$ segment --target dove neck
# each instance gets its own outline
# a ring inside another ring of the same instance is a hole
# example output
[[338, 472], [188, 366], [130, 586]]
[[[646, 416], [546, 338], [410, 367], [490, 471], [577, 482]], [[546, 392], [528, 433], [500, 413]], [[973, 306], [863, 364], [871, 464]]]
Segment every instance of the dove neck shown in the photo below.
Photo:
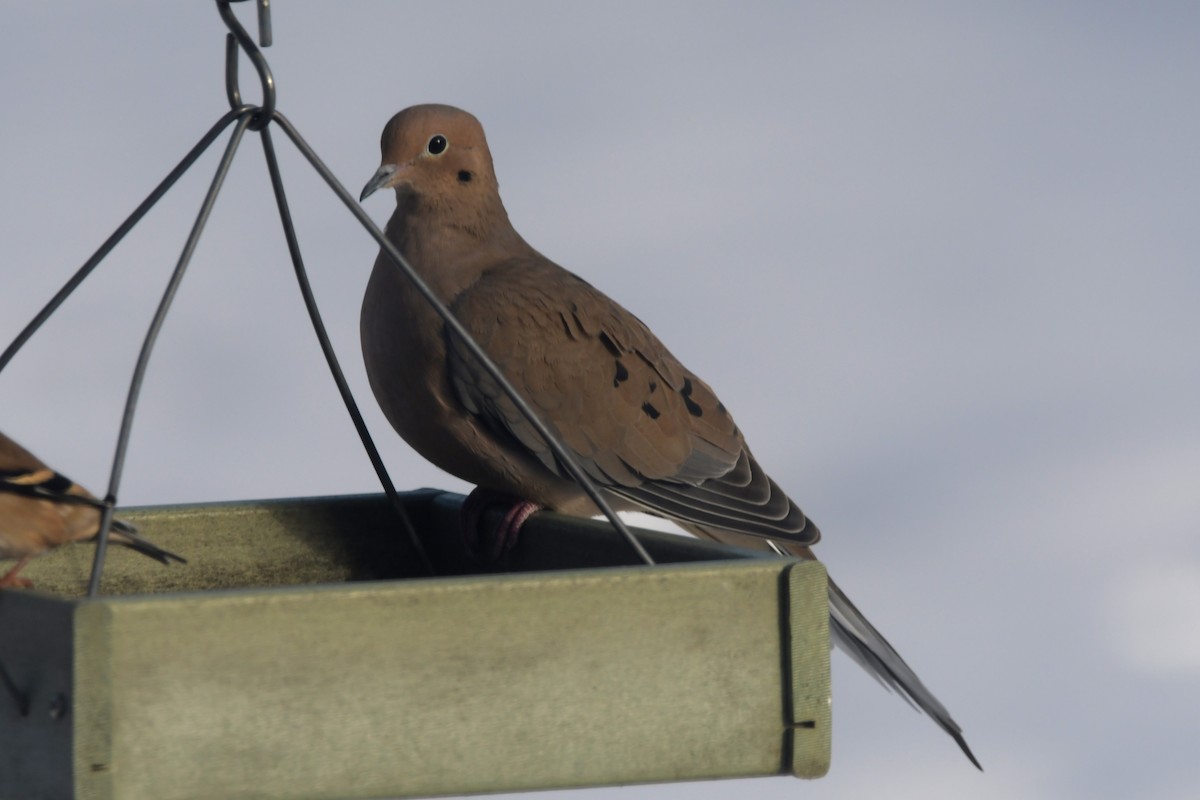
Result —
[[536, 252], [514, 229], [498, 196], [494, 195], [484, 202], [456, 203], [444, 199], [407, 192], [397, 192], [397, 209], [387, 224], [387, 236], [443, 302], [449, 302], [478, 278], [488, 265], [517, 256], [523, 256]]

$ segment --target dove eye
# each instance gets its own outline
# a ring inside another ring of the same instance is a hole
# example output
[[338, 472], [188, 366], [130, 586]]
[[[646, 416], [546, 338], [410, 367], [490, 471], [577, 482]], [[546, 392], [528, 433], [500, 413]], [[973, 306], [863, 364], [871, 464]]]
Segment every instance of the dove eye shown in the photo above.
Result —
[[440, 155], [447, 149], [448, 143], [447, 139], [442, 135], [438, 134], [431, 137], [427, 145], [427, 152], [431, 155]]

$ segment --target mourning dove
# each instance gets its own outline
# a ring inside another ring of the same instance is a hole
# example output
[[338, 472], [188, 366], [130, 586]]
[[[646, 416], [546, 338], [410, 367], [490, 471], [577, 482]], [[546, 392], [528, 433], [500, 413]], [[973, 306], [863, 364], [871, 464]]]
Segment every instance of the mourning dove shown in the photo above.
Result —
[[[543, 257], [514, 230], [502, 203], [484, 131], [474, 115], [446, 105], [420, 105], [401, 111], [388, 122], [381, 137], [382, 165], [366, 185], [360, 200], [380, 189], [394, 188], [397, 207], [386, 228], [387, 236], [576, 459], [616, 509], [640, 509], [674, 520], [693, 533], [726, 542], [810, 558], [820, 532], [757, 464], [732, 417], [707, 384], [682, 365], [638, 318], [577, 276]], [[383, 251], [371, 274], [361, 313], [361, 338], [368, 377], [381, 409], [406, 442], [435, 465], [471, 483], [524, 501], [508, 520], [517, 524], [536, 506], [589, 517], [596, 508], [517, 409]], [[896, 689], [931, 716], [979, 767], [951, 715], [832, 581], [828, 584], [833, 639], [885, 686]]]
[[[93, 539], [97, 535], [104, 505], [86, 490], [50, 468], [4, 434], [0, 432], [0, 559], [19, 559], [16, 565], [0, 578], [0, 588], [15, 586], [28, 588], [32, 583], [18, 575], [30, 559], [63, 544]], [[172, 560], [185, 563], [185, 559], [162, 549], [137, 535], [131, 526], [119, 520], [113, 520], [110, 532], [110, 541], [123, 545], [166, 564]]]

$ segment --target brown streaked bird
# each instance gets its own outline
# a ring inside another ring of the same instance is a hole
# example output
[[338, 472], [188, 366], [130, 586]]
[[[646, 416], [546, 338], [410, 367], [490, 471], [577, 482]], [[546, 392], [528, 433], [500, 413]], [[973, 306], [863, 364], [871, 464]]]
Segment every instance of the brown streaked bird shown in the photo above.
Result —
[[[401, 111], [388, 122], [381, 137], [382, 165], [366, 185], [360, 200], [381, 189], [394, 189], [397, 207], [386, 228], [387, 236], [499, 367], [617, 508], [642, 510], [674, 520], [693, 533], [720, 541], [810, 558], [821, 533], [756, 463], [731, 416], [707, 384], [682, 365], [640, 320], [583, 280], [541, 255], [514, 230], [502, 203], [484, 131], [474, 115], [446, 105], [420, 105]], [[370, 277], [361, 312], [361, 339], [370, 385], [388, 420], [412, 447], [435, 465], [486, 490], [516, 498], [508, 523], [514, 530], [536, 506], [589, 517], [597, 511], [533, 429], [383, 251]], [[979, 767], [951, 715], [833, 581], [829, 583], [831, 629], [835, 642], [885, 686], [897, 690], [932, 717]]]
[[[0, 587], [31, 587], [31, 581], [18, 576], [29, 560], [63, 544], [94, 539], [98, 531], [104, 505], [86, 490], [50, 468], [7, 436], [0, 432], [0, 559], [18, 559], [18, 563], [0, 578]], [[131, 548], [166, 565], [173, 561], [186, 563], [185, 559], [160, 548], [139, 536], [129, 523], [113, 519], [109, 541]]]

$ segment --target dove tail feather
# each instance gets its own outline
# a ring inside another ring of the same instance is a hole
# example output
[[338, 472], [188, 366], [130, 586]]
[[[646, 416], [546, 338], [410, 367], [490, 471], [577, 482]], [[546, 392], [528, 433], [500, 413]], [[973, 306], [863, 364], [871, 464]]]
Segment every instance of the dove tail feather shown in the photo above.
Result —
[[968, 746], [960, 728], [946, 709], [896, 651], [855, 606], [833, 581], [829, 579], [828, 590], [830, 609], [830, 632], [835, 644], [888, 689], [897, 691], [903, 698], [923, 711], [954, 739], [968, 759], [982, 772], [982, 767]]
[[[828, 595], [831, 639], [833, 643], [886, 688], [895, 691], [907, 702], [924, 712], [956, 742], [966, 756], [979, 770], [983, 769], [967, 744], [960, 728], [946, 709], [890, 644], [856, 607], [835, 583], [828, 579]], [[707, 528], [693, 524], [681, 523], [685, 529], [701, 537], [756, 550], [767, 550], [784, 557], [815, 558], [810, 548], [796, 543]]]

